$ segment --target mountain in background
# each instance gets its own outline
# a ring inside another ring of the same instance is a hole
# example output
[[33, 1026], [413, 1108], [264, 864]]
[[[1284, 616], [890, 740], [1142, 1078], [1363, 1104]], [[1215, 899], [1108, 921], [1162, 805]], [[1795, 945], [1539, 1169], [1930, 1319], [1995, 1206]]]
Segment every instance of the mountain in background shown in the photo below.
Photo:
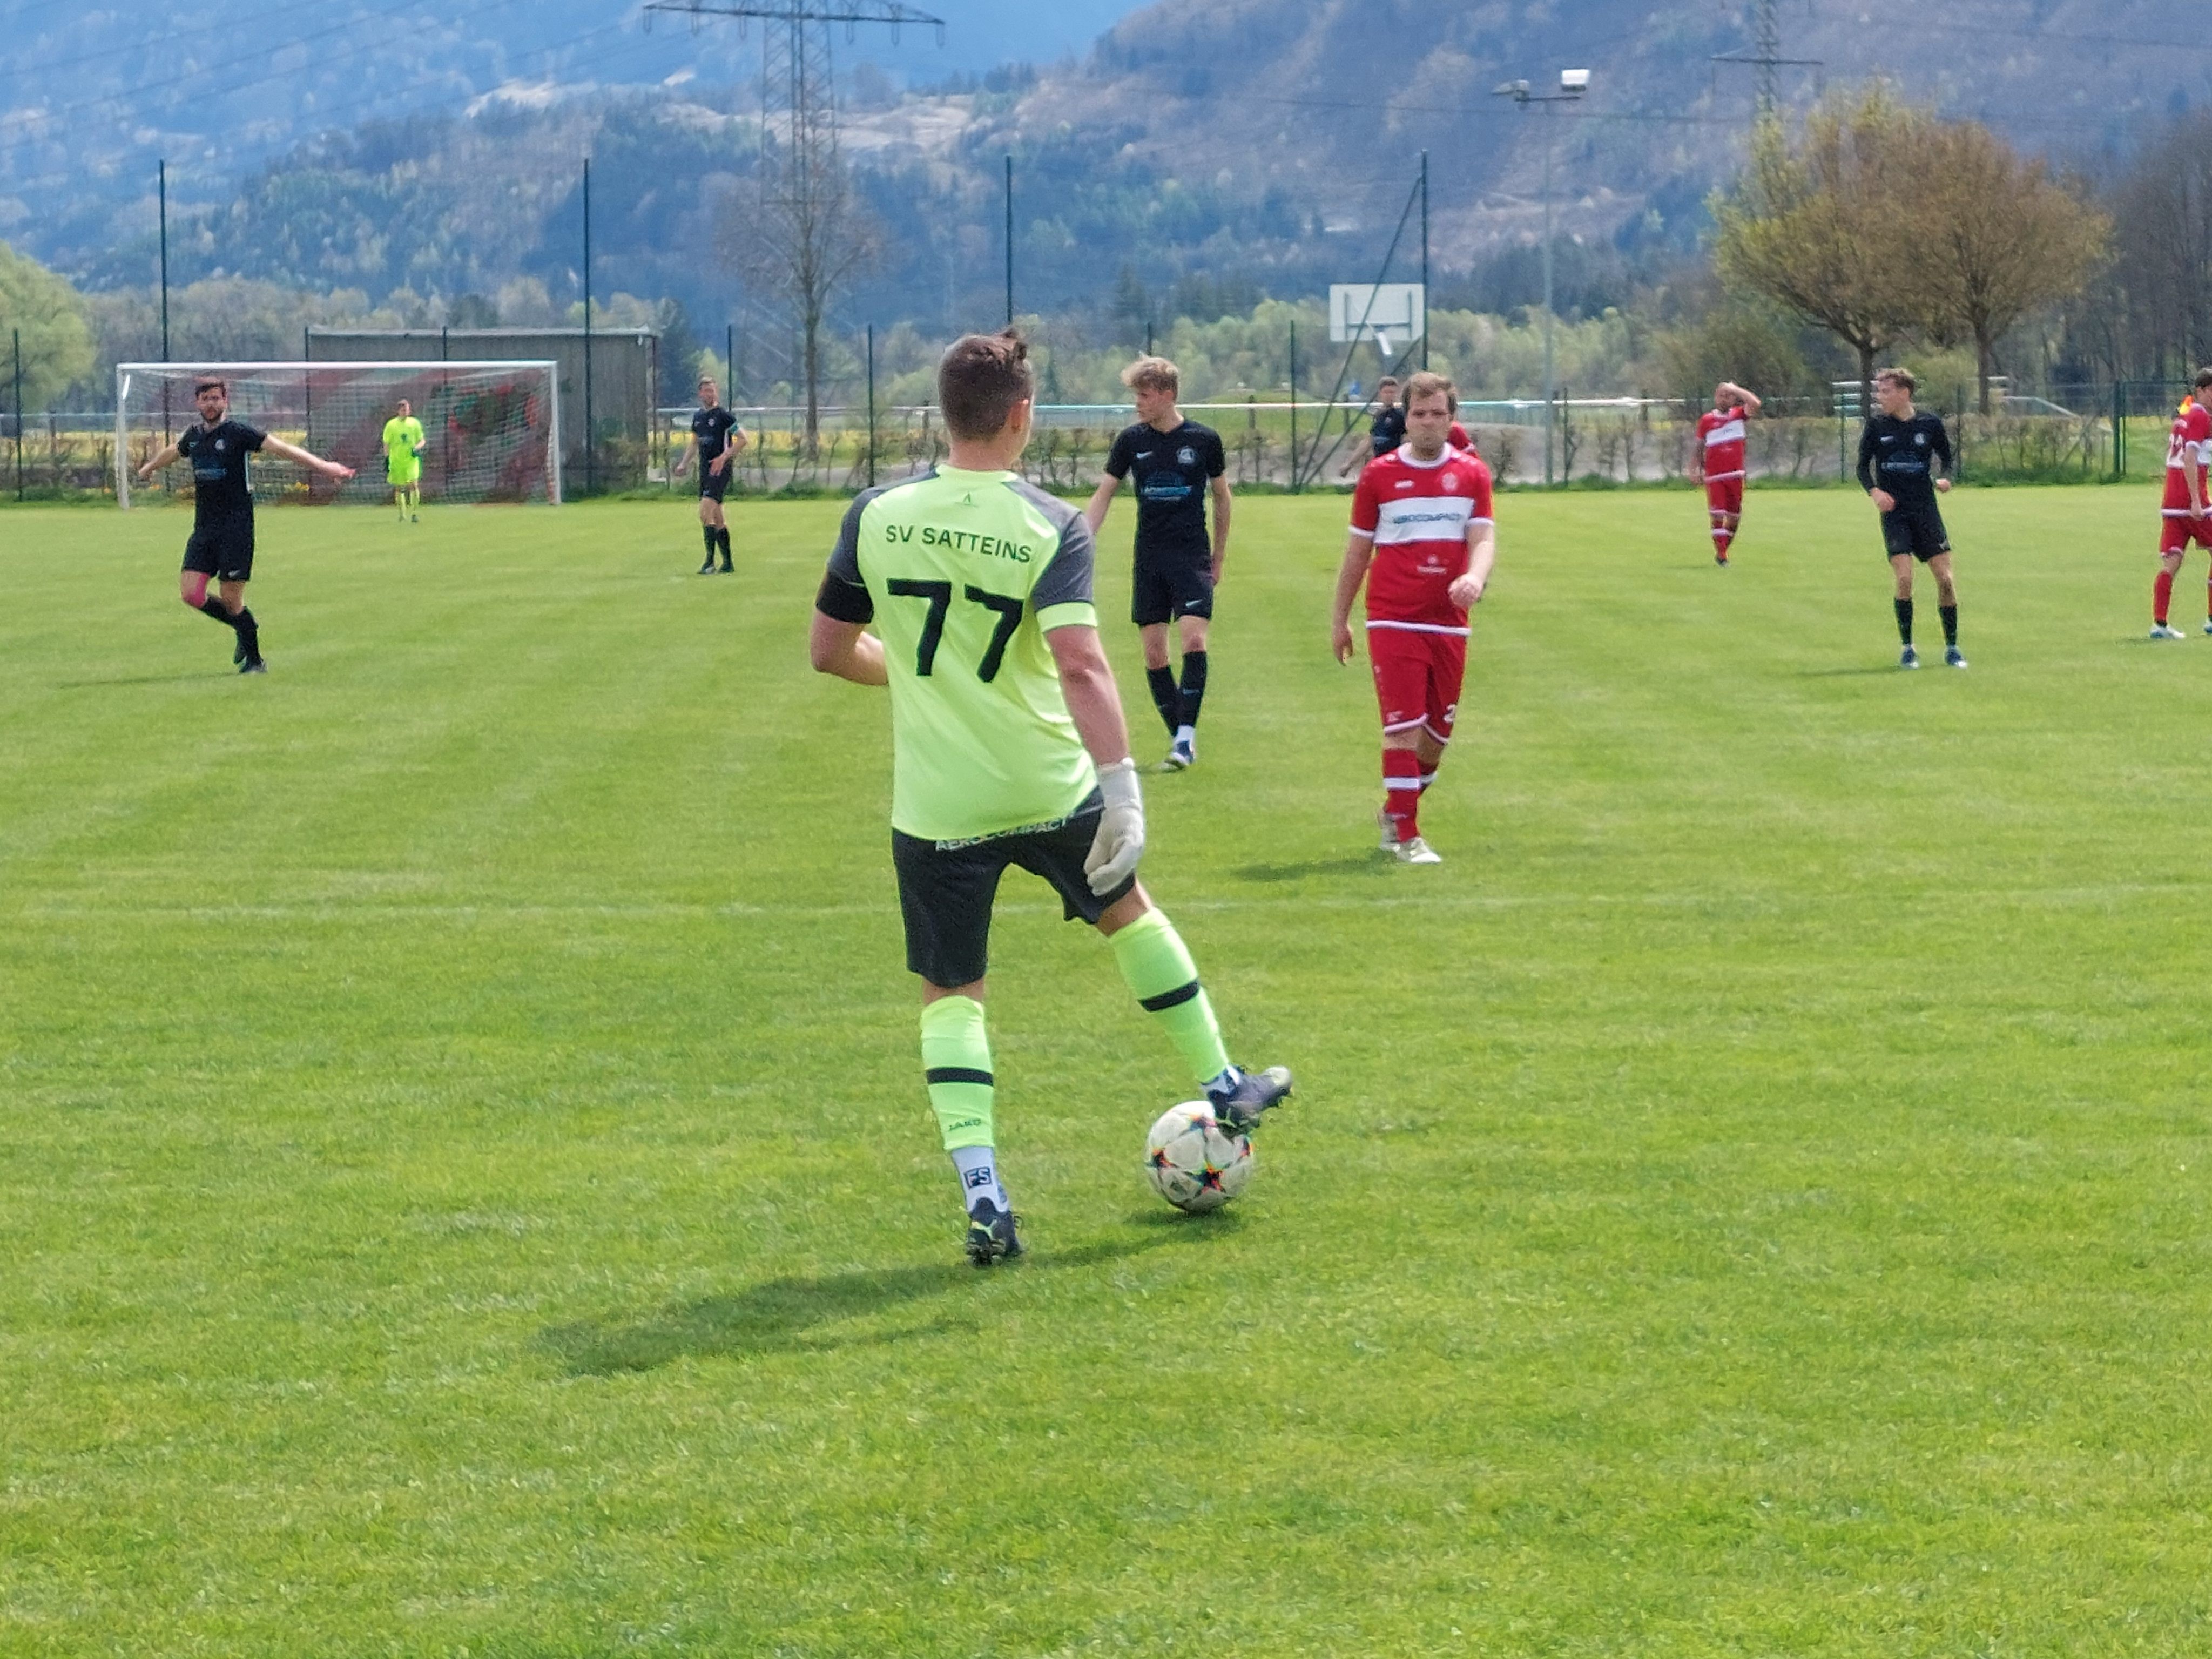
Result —
[[[1082, 57], [912, 91], [863, 61], [845, 70], [844, 144], [885, 232], [886, 259], [849, 299], [848, 318], [949, 328], [994, 315], [1002, 304], [1002, 156], [1015, 155], [1018, 301], [1024, 309], [1115, 315], [1129, 330], [1188, 301], [1224, 309], [1375, 275], [1426, 150], [1431, 162], [1430, 240], [1441, 300], [1495, 308], [1534, 299], [1526, 284], [1477, 280], [1535, 238], [1547, 143], [1560, 232], [1611, 258], [1655, 257], [1695, 245], [1708, 191], [1731, 173], [1748, 132], [1753, 71], [1715, 58], [1747, 50], [1742, 7], [1662, 10], [1644, 0], [1172, 0], [1123, 15]], [[531, 278], [563, 306], [581, 293], [581, 158], [593, 158], [594, 289], [679, 300], [703, 334], [730, 319], [774, 333], [732, 276], [728, 236], [742, 234], [757, 143], [757, 35], [678, 27], [653, 36], [564, 1], [489, 0], [467, 20], [352, 33], [354, 23], [296, 19], [278, 52], [276, 91], [232, 33], [192, 36], [174, 99], [131, 132], [70, 129], [69, 75], [123, 73], [98, 52], [132, 27], [120, 13], [37, 46], [49, 69], [38, 119], [9, 118], [9, 159], [34, 149], [47, 173], [0, 178], [10, 239], [93, 286], [143, 285], [153, 273], [149, 145], [176, 156], [172, 277], [233, 272], [314, 288], [457, 298]], [[1888, 76], [1910, 96], [1988, 121], [2027, 148], [2092, 166], [2109, 163], [2162, 117], [2212, 100], [2212, 60], [2170, 5], [2140, 0], [1961, 0], [1900, 20], [1860, 6], [1784, 3], [1784, 56], [1825, 61], [1784, 71], [1785, 104], [1801, 109], [1823, 82]], [[1519, 110], [1491, 88], [1519, 76], [1547, 91], [1565, 66], [1592, 70], [1590, 95], [1573, 108]], [[1408, 218], [1393, 276], [1414, 270], [1419, 228]], [[1062, 29], [1121, 9], [1099, 0], [1060, 14]], [[211, 111], [232, 118], [214, 134], [174, 125]], [[398, 101], [421, 112], [404, 121], [358, 122]], [[908, 70], [939, 49], [908, 36]], [[260, 77], [225, 92], [224, 74]]]
[[[619, 87], [757, 85], [760, 27], [645, 15], [635, 0], [476, 0], [458, 9], [327, 0], [266, 12], [39, 5], [29, 0], [0, 0], [0, 235], [64, 268], [86, 268], [102, 248], [153, 223], [156, 161], [167, 159], [172, 204], [228, 204], [255, 170], [307, 142], [370, 123], [459, 115], [487, 94], [538, 103]], [[880, 85], [931, 86], [980, 76], [1010, 62], [1046, 62], [1079, 52], [1138, 0], [930, 0], [917, 9], [945, 17], [946, 28], [836, 30], [831, 48], [841, 72], [866, 71]]]

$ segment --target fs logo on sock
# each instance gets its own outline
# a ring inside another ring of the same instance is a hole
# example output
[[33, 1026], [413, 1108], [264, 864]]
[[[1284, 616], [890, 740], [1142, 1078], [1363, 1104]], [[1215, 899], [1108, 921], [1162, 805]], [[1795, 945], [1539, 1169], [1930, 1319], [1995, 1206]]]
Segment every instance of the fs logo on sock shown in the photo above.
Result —
[[966, 1171], [963, 1178], [966, 1185], [970, 1189], [984, 1189], [993, 1186], [994, 1174], [991, 1166], [985, 1164]]

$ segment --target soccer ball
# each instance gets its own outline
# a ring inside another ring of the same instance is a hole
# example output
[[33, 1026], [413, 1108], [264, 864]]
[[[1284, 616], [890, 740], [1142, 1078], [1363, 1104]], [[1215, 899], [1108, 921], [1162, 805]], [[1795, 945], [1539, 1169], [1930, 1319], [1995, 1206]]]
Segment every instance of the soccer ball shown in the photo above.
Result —
[[1255, 1162], [1249, 1138], [1220, 1124], [1210, 1103], [1200, 1101], [1177, 1104], [1162, 1115], [1150, 1130], [1146, 1160], [1146, 1175], [1155, 1190], [1170, 1203], [1187, 1212], [1199, 1212], [1218, 1208], [1243, 1190], [1251, 1176]]

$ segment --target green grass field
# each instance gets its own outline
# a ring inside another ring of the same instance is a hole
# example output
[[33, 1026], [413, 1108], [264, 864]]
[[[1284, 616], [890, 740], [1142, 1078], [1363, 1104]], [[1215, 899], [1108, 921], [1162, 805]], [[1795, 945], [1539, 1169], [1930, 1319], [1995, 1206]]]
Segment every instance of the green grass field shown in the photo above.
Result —
[[[925, 1104], [888, 857], [885, 705], [805, 671], [803, 636], [836, 503], [744, 507], [738, 576], [704, 580], [684, 505], [434, 512], [411, 531], [365, 510], [267, 514], [253, 597], [273, 674], [237, 679], [225, 634], [175, 602], [179, 513], [0, 514], [0, 1652], [48, 1655], [2187, 1655], [2212, 1649], [2212, 1167], [2204, 972], [2212, 641], [2144, 645], [2154, 514], [2142, 491], [2017, 489], [1953, 496], [1971, 672], [1896, 672], [1886, 567], [1855, 495], [1755, 492], [1735, 570], [1712, 568], [1691, 493], [1502, 497], [1500, 575], [1480, 616], [1459, 743], [1423, 816], [1441, 868], [1381, 861], [1371, 690], [1327, 658], [1326, 611], [1345, 501], [1261, 499], [1241, 509], [1197, 770], [1150, 781], [1149, 884], [1193, 945], [1241, 1058], [1299, 1070], [1249, 1194], [1218, 1218], [1179, 1218], [1142, 1184], [1143, 1131], [1186, 1082], [1098, 945], [1018, 874], [1000, 904], [993, 1002], [1003, 1155], [1033, 1255], [983, 1275], [960, 1261], [958, 1200]], [[1108, 629], [1146, 756], [1160, 747], [1126, 625]], [[1101, 610], [1127, 614], [1118, 552]]]

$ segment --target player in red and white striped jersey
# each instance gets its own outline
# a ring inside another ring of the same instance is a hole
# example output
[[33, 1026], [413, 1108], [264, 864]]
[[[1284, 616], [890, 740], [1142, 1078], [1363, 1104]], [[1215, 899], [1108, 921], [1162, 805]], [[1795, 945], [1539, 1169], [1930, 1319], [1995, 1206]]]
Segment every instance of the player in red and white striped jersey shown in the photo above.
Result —
[[1406, 387], [1407, 441], [1367, 465], [1356, 491], [1349, 540], [1336, 585], [1332, 632], [1336, 659], [1348, 665], [1355, 648], [1350, 612], [1364, 583], [1367, 588], [1365, 630], [1382, 722], [1382, 847], [1407, 864], [1441, 862], [1419, 833], [1417, 811], [1451, 738], [1464, 674], [1470, 608], [1481, 599], [1495, 557], [1492, 475], [1483, 460], [1448, 441], [1457, 398], [1450, 380], [1426, 371], [1413, 375]]
[[1744, 492], [1746, 421], [1762, 407], [1759, 398], [1732, 382], [1722, 382], [1716, 389], [1713, 408], [1701, 416], [1697, 424], [1697, 468], [1707, 495], [1716, 564], [1728, 566], [1729, 548], [1740, 526]]
[[[2153, 639], [2179, 639], [2185, 636], [2168, 623], [2172, 585], [2191, 543], [2212, 550], [2212, 503], [2207, 503], [2207, 462], [2212, 460], [2212, 410], [2206, 405], [2212, 394], [2212, 368], [2197, 374], [2193, 396], [2183, 401], [2172, 424], [2165, 471], [2160, 570], [2154, 580]], [[2212, 634], [2212, 589], [2208, 589], [2206, 633]]]

